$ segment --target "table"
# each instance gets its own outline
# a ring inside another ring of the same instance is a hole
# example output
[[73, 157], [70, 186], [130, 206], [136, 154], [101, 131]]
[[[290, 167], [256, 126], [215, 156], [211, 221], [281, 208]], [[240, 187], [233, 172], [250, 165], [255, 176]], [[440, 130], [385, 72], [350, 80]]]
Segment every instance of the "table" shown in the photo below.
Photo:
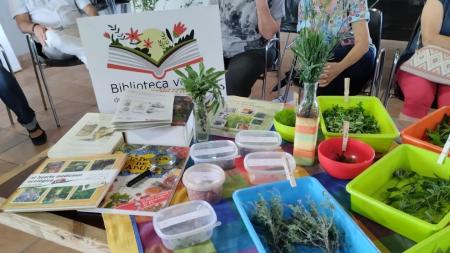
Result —
[[[58, 212], [53, 213], [49, 212], [33, 213], [0, 213], [0, 224], [13, 228], [32, 235], [82, 252], [110, 252], [107, 242], [102, 218], [100, 214], [93, 214], [81, 213], [74, 211]], [[47, 150], [44, 151], [0, 177], [0, 204], [4, 202], [7, 197], [34, 171], [41, 162], [47, 158]]]

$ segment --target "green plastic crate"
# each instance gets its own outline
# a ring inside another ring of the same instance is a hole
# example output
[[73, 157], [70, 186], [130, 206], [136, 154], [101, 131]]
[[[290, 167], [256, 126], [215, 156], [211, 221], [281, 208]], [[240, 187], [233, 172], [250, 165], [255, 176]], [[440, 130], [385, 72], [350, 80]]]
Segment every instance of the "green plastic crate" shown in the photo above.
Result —
[[448, 227], [431, 236], [412, 247], [406, 251], [403, 252], [406, 253], [423, 253], [428, 252], [433, 253], [438, 252], [438, 249], [441, 249], [444, 253], [449, 251], [446, 250], [450, 249], [450, 227]]
[[421, 175], [432, 177], [436, 175], [442, 178], [450, 178], [450, 159], [446, 159], [444, 165], [437, 165], [437, 161], [439, 154], [407, 144], [404, 144], [399, 146], [379, 160], [349, 183], [346, 188], [350, 194], [351, 204], [351, 209], [356, 212], [414, 241], [418, 242], [443, 229], [450, 221], [450, 212], [438, 223], [434, 224], [430, 223], [408, 214], [395, 208], [383, 203], [381, 194], [388, 188], [393, 186], [392, 174], [396, 169], [401, 168], [409, 169]]
[[[390, 148], [393, 142], [400, 134], [395, 124], [381, 102], [377, 97], [363, 96], [349, 96], [349, 103], [344, 103], [344, 96], [319, 96], [318, 101], [320, 112], [322, 112], [337, 104], [346, 107], [351, 107], [355, 106], [360, 102], [362, 102], [363, 108], [373, 115], [377, 121], [380, 127], [381, 133], [377, 134], [349, 134], [350, 138], [358, 139], [370, 145], [378, 152], [387, 152]], [[336, 133], [328, 132], [325, 123], [322, 113], [320, 115], [320, 123], [321, 129], [326, 139], [334, 137], [341, 137], [342, 133]]]

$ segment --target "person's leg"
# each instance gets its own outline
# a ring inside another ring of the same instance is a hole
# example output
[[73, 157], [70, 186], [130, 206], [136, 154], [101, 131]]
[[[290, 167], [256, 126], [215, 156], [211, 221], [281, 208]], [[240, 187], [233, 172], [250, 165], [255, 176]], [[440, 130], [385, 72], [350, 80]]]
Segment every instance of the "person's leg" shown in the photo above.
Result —
[[9, 108], [16, 114], [18, 122], [24, 126], [29, 133], [30, 137], [34, 144], [39, 145], [45, 143], [47, 138], [45, 133], [40, 127], [37, 121], [35, 116], [35, 112], [31, 109], [23, 92], [13, 74], [8, 71], [0, 63], [0, 98], [6, 105]]
[[[265, 50], [263, 49], [259, 49], [257, 50], [250, 50], [237, 55], [233, 57], [229, 60], [227, 71], [225, 77], [226, 78], [227, 92], [228, 95], [235, 95], [244, 97], [248, 97], [250, 95], [252, 87], [256, 81], [264, 72], [266, 66], [264, 66]], [[274, 51], [270, 50], [268, 57], [268, 61], [269, 67], [272, 62], [274, 58]]]
[[450, 106], [450, 86], [448, 85], [438, 85], [438, 107], [449, 106]]
[[[371, 46], [368, 52], [364, 54], [362, 58], [354, 64], [345, 70], [328, 85], [325, 87], [318, 87], [318, 95], [344, 95], [344, 78], [350, 78], [350, 95], [356, 95], [361, 92], [366, 85], [370, 78], [373, 72], [375, 61], [375, 54], [374, 50]], [[335, 49], [334, 53], [333, 62], [341, 61], [348, 53], [351, 50], [352, 46], [340, 46]]]
[[404, 96], [404, 102], [400, 117], [406, 118], [412, 121], [423, 117], [428, 114], [428, 112], [435, 98], [437, 86], [432, 82], [422, 78], [401, 70], [399, 70], [397, 74], [397, 78], [398, 82]]
[[[44, 53], [50, 58], [54, 58], [57, 59], [61, 57], [67, 58], [67, 55], [73, 55], [80, 59], [85, 65], [87, 62], [85, 54], [81, 44], [81, 40], [79, 36], [78, 31], [76, 27], [70, 27], [62, 30], [57, 30], [49, 29], [46, 33], [47, 39], [46, 41], [47, 45], [44, 49]], [[61, 52], [58, 57], [58, 51]]]

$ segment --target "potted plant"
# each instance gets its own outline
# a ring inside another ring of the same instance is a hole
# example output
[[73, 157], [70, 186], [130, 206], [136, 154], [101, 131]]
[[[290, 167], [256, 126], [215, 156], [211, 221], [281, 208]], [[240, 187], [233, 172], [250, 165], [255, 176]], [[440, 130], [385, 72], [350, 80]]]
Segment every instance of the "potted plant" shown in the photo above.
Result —
[[302, 5], [304, 15], [303, 18], [302, 26], [296, 39], [291, 47], [296, 59], [296, 67], [299, 74], [299, 78], [303, 83], [303, 97], [297, 109], [296, 122], [296, 129], [294, 145], [294, 157], [296, 158], [297, 164], [309, 166], [314, 164], [315, 158], [315, 148], [317, 137], [319, 118], [319, 110], [316, 95], [319, 77], [323, 70], [326, 64], [332, 58], [332, 51], [338, 40], [338, 35], [331, 33], [329, 23], [336, 15], [342, 15], [345, 7], [338, 10], [339, 5], [331, 15], [326, 11], [329, 7], [331, 1], [326, 1], [322, 4], [317, 6], [313, 6], [314, 1], [310, 1], [309, 4]]
[[185, 68], [186, 74], [179, 70], [173, 70], [180, 78], [187, 93], [192, 97], [194, 104], [195, 130], [195, 141], [198, 142], [208, 141], [209, 137], [209, 125], [208, 114], [211, 110], [215, 115], [220, 107], [224, 105], [224, 99], [222, 95], [222, 89], [219, 83], [220, 78], [226, 71], [218, 71], [214, 68], [205, 69], [203, 62], [200, 62], [198, 72], [194, 70], [190, 65]]

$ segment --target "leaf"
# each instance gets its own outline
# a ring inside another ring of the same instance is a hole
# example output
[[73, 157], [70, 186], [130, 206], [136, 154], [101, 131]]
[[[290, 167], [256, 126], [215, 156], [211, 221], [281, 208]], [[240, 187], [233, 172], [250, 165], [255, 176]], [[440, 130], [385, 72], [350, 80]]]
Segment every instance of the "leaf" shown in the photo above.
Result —
[[173, 40], [170, 32], [166, 27], [165, 31], [167, 36], [172, 43], [173, 43]]

